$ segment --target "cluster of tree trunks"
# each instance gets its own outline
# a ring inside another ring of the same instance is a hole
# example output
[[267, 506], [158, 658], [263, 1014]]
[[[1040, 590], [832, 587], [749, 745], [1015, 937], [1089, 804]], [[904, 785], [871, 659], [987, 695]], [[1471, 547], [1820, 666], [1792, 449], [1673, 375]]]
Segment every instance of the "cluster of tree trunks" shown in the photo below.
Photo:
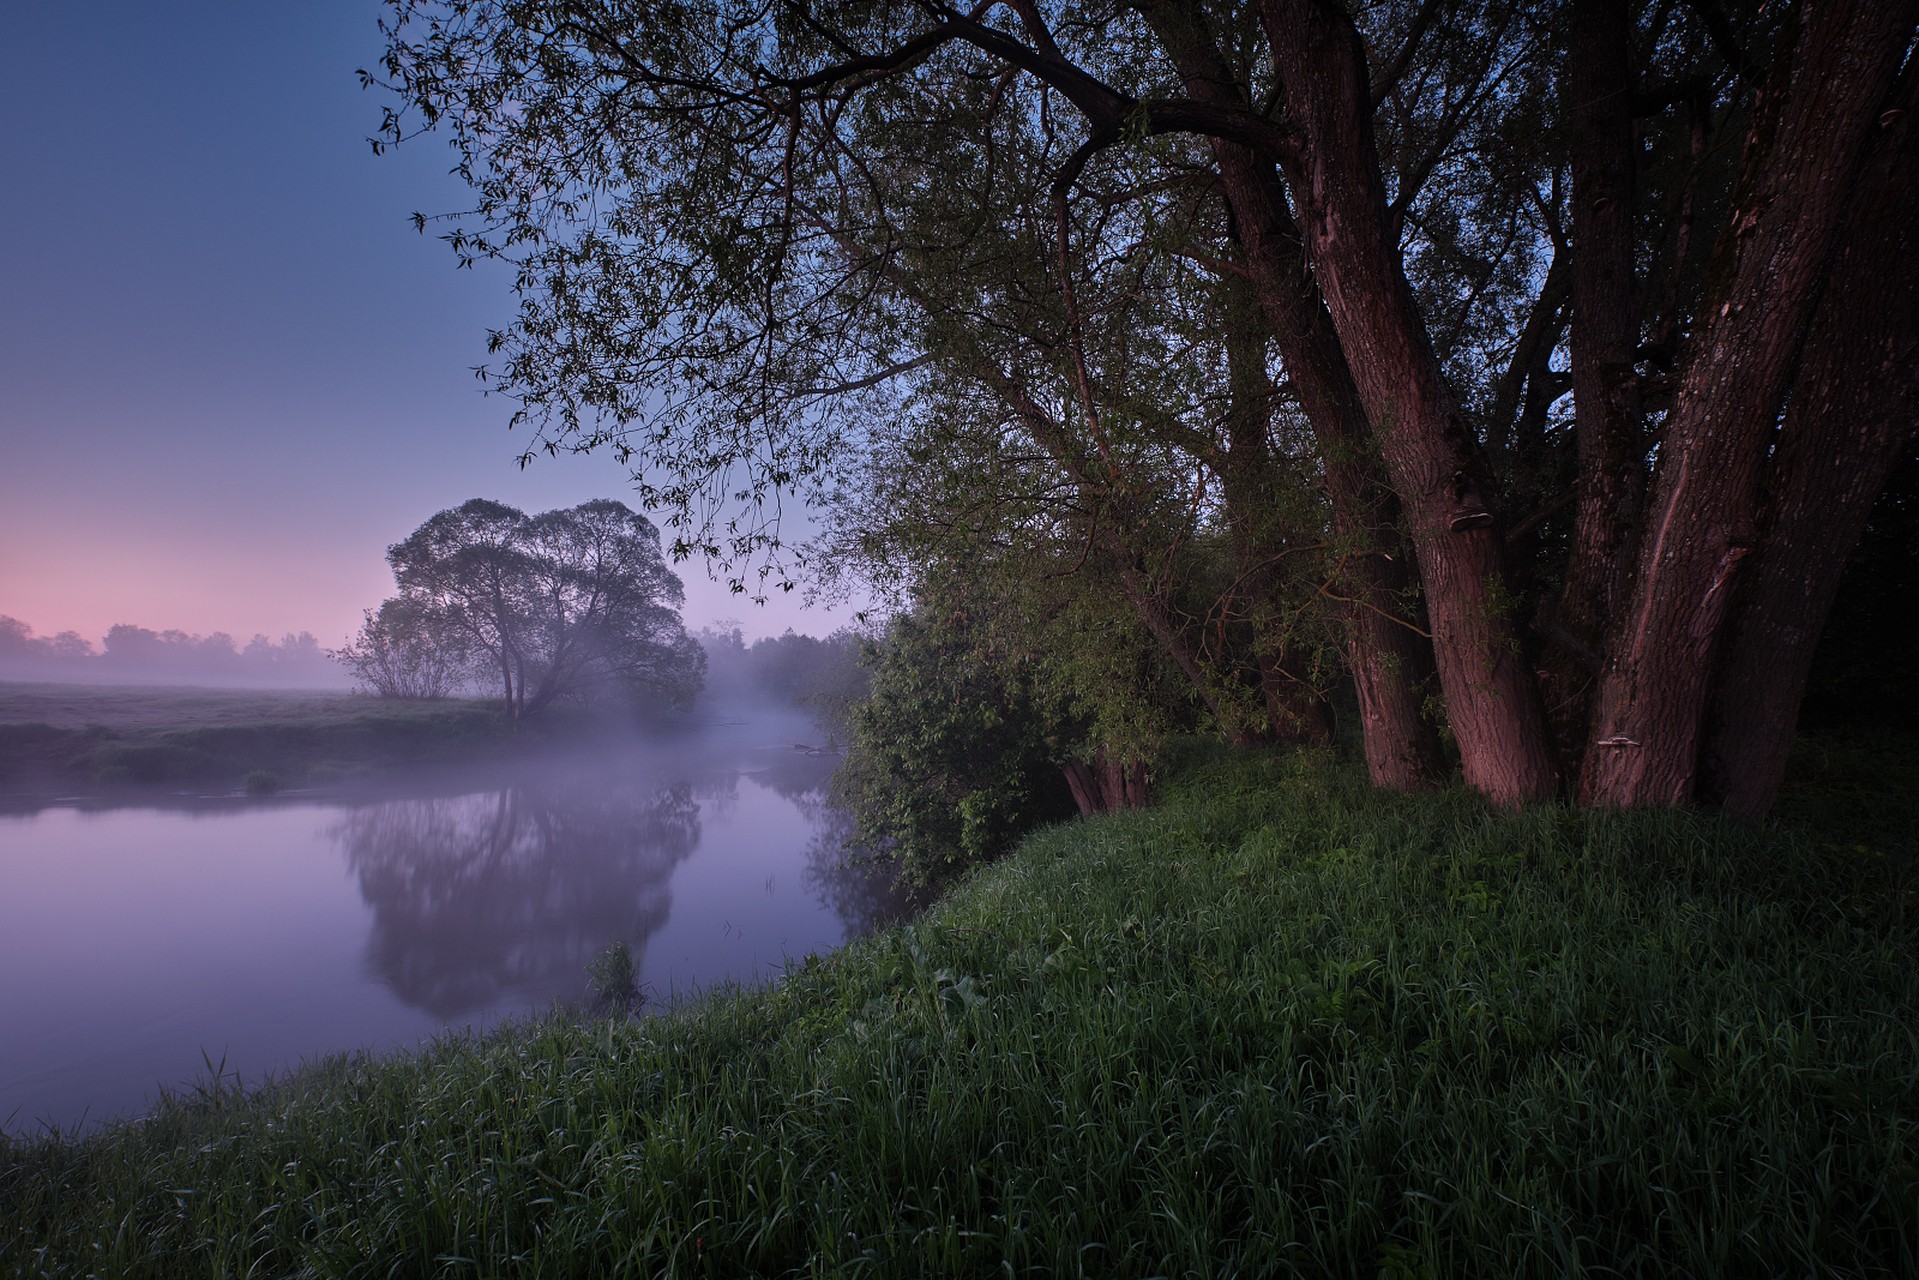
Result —
[[[1372, 132], [1373, 76], [1356, 26], [1332, 0], [1261, 0], [1260, 13], [1292, 143], [1266, 158], [1219, 137], [1211, 140], [1285, 368], [1320, 434], [1335, 518], [1343, 528], [1389, 528], [1360, 518], [1378, 481], [1357, 463], [1374, 446], [1416, 551], [1447, 714], [1468, 783], [1506, 805], [1547, 798], [1570, 786], [1587, 804], [1631, 806], [1715, 800], [1740, 813], [1763, 813], [1778, 787], [1816, 637], [1849, 551], [1914, 426], [1914, 269], [1911, 127], [1913, 4], [1808, 1], [1789, 13], [1752, 102], [1744, 154], [1657, 450], [1646, 437], [1636, 357], [1645, 320], [1635, 281], [1634, 105], [1643, 96], [1631, 63], [1633, 8], [1624, 0], [1574, 0], [1564, 80], [1571, 121], [1571, 358], [1577, 458], [1571, 549], [1547, 633], [1558, 640], [1533, 667], [1506, 586], [1505, 529], [1479, 438], [1447, 384], [1403, 268]], [[1371, 635], [1352, 648], [1374, 778], [1386, 786], [1416, 786], [1432, 769], [1407, 709], [1407, 665]], [[1158, 0], [1143, 7], [1197, 101], [1245, 108], [1193, 5]], [[1268, 162], [1276, 161], [1304, 236], [1294, 232]]]
[[1125, 763], [1101, 751], [1088, 761], [1071, 761], [1063, 767], [1067, 783], [1079, 812], [1084, 815], [1145, 808], [1150, 798], [1148, 769], [1144, 761]]
[[[1740, 813], [1763, 813], [1779, 786], [1812, 652], [1845, 560], [1913, 427], [1914, 270], [1911, 159], [1913, 3], [1807, 0], [1788, 14], [1752, 101], [1742, 161], [1662, 431], [1649, 440], [1639, 368], [1646, 304], [1636, 271], [1635, 110], [1646, 94], [1632, 64], [1634, 7], [1625, 0], [1573, 0], [1564, 71], [1571, 176], [1570, 353], [1576, 459], [1569, 555], [1537, 629], [1549, 642], [1537, 650], [1516, 605], [1508, 547], [1515, 514], [1502, 509], [1480, 435], [1448, 384], [1406, 271], [1373, 133], [1375, 74], [1356, 25], [1334, 0], [1262, 0], [1258, 7], [1288, 137], [1262, 151], [1229, 126], [1208, 136], [1264, 331], [1317, 437], [1334, 530], [1346, 547], [1339, 578], [1368, 765], [1380, 786], [1417, 789], [1441, 775], [1438, 739], [1420, 712], [1421, 676], [1436, 669], [1465, 780], [1499, 804], [1518, 805], [1570, 792], [1586, 803], [1624, 807], [1715, 800]], [[1139, 7], [1194, 101], [1228, 120], [1253, 114], [1251, 95], [1220, 54], [1203, 7], [1188, 0], [1142, 0]], [[1212, 674], [1142, 590], [1126, 595], [1212, 704]], [[1323, 739], [1325, 723], [1276, 698], [1266, 734], [1236, 729], [1233, 738]], [[1430, 633], [1403, 617], [1407, 580], [1400, 528], [1415, 554]], [[1253, 489], [1251, 447], [1236, 439], [1227, 502]], [[1056, 50], [1030, 6], [1020, 11], [1035, 44]]]

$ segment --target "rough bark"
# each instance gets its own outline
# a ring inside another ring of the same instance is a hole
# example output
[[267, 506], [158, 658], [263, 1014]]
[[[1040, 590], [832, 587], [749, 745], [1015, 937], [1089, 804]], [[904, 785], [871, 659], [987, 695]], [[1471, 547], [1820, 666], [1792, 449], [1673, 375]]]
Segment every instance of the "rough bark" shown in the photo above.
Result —
[[1581, 789], [1591, 804], [1624, 806], [1685, 804], [1694, 792], [1711, 677], [1744, 563], [1758, 544], [1760, 481], [1784, 397], [1789, 389], [1862, 156], [1910, 42], [1919, 5], [1911, 0], [1809, 0], [1796, 11], [1757, 103], [1726, 230], [1717, 245], [1705, 298], [1705, 319], [1687, 355], [1663, 442], [1639, 553], [1631, 606], [1617, 621], [1594, 718], [1595, 739], [1587, 753]]
[[1063, 766], [1064, 775], [1079, 812], [1084, 815], [1145, 808], [1150, 798], [1147, 770], [1143, 761], [1123, 765], [1102, 748], [1091, 761], [1072, 761]]
[[1305, 266], [1303, 246], [1273, 169], [1231, 143], [1215, 143], [1214, 150], [1239, 223], [1248, 266], [1289, 383], [1315, 434], [1339, 557], [1330, 584], [1344, 615], [1346, 657], [1358, 691], [1363, 750], [1374, 785], [1411, 792], [1432, 786], [1446, 771], [1437, 733], [1422, 711], [1425, 688], [1435, 671], [1431, 642], [1404, 617], [1413, 586], [1410, 559], [1400, 540], [1398, 500], [1384, 482], [1369, 448], [1364, 408], [1331, 321]]
[[1443, 375], [1404, 271], [1392, 226], [1372, 132], [1370, 92], [1363, 46], [1350, 18], [1330, 0], [1261, 0], [1260, 12], [1290, 125], [1298, 141], [1284, 160], [1310, 259], [1390, 477], [1408, 516], [1431, 620], [1438, 671], [1466, 782], [1500, 804], [1516, 805], [1549, 797], [1556, 786], [1552, 755], [1536, 685], [1522, 658], [1501, 562], [1501, 530], [1491, 502], [1492, 484], [1473, 435]]
[[1542, 654], [1541, 684], [1562, 762], [1570, 772], [1580, 763], [1597, 675], [1588, 665], [1587, 656], [1603, 650], [1608, 624], [1625, 600], [1631, 563], [1630, 545], [1644, 501], [1645, 447], [1634, 357], [1640, 325], [1634, 266], [1635, 155], [1631, 15], [1625, 0], [1575, 0], [1570, 12], [1565, 90], [1571, 129], [1572, 311], [1570, 341], [1577, 465], [1572, 543], [1561, 591], [1552, 608], [1553, 643]]
[[1813, 321], [1772, 468], [1768, 519], [1728, 627], [1728, 650], [1717, 674], [1701, 782], [1701, 796], [1745, 817], [1768, 811], [1780, 785], [1815, 649], [1839, 586], [1842, 570], [1919, 421], [1919, 156], [1919, 78], [1909, 68], [1899, 101], [1885, 112], [1842, 231], [1844, 241]]
[[[1230, 140], [1210, 140], [1251, 280], [1291, 388], [1314, 432], [1323, 466], [1323, 481], [1341, 554], [1330, 585], [1344, 611], [1345, 653], [1358, 695], [1363, 748], [1372, 782], [1384, 788], [1409, 792], [1432, 786], [1446, 768], [1436, 732], [1421, 712], [1425, 689], [1434, 671], [1431, 644], [1403, 616], [1411, 587], [1410, 558], [1400, 544], [1398, 503], [1377, 472], [1364, 408], [1334, 327], [1306, 265], [1304, 245], [1273, 164]], [[1222, 108], [1243, 102], [1216, 44], [1192, 6], [1182, 3], [1149, 3], [1140, 7], [1194, 99]]]

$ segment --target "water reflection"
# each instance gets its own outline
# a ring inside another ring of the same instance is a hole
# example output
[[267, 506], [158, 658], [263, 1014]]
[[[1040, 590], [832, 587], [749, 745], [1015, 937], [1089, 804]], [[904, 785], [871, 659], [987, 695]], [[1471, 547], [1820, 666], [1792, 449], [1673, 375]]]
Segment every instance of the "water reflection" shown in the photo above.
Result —
[[587, 997], [586, 965], [614, 939], [632, 946], [647, 995], [657, 1006], [723, 982], [775, 979], [785, 966], [892, 918], [900, 906], [883, 881], [839, 858], [845, 820], [825, 800], [834, 759], [792, 750], [802, 731], [774, 722], [744, 721], [590, 756], [507, 762], [258, 800], [237, 796], [145, 796], [136, 803], [43, 804], [0, 819], [0, 1129], [87, 1125], [142, 1110], [159, 1082], [186, 1087], [214, 1060], [252, 1081], [323, 1053], [408, 1047], [445, 1028], [489, 1027], [508, 1017]]
[[[596, 953], [618, 938], [639, 948], [669, 917], [671, 874], [701, 841], [701, 806], [688, 782], [648, 789], [608, 787], [595, 779], [548, 779], [465, 796], [392, 800], [353, 810], [331, 830], [373, 915], [366, 960], [370, 971], [406, 1002], [448, 1020], [492, 1006], [508, 995], [520, 1004], [578, 997], [582, 970]], [[718, 789], [710, 784], [700, 787], [702, 801]]]
[[906, 919], [930, 903], [931, 894], [913, 892], [898, 883], [890, 865], [870, 856], [863, 856], [851, 846], [855, 823], [850, 813], [831, 804], [825, 786], [790, 797], [809, 823], [812, 833], [807, 847], [803, 886], [843, 923], [849, 937], [865, 937]]

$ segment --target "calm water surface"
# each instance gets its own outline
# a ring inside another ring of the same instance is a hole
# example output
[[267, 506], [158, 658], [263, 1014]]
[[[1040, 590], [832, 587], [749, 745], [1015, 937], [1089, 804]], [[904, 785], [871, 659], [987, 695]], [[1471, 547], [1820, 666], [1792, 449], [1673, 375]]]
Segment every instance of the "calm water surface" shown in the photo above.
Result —
[[540, 768], [441, 780], [428, 792], [247, 801], [179, 798], [161, 807], [57, 807], [0, 818], [0, 1126], [12, 1132], [83, 1128], [144, 1111], [159, 1089], [205, 1082], [210, 1063], [250, 1081], [326, 1052], [411, 1046], [445, 1029], [485, 1028], [508, 1016], [587, 998], [585, 965], [615, 939], [632, 946], [649, 1000], [664, 1003], [719, 980], [762, 981], [804, 955], [833, 948], [889, 911], [883, 891], [838, 867], [841, 818], [822, 799], [831, 762], [794, 751], [788, 723], [757, 722]]

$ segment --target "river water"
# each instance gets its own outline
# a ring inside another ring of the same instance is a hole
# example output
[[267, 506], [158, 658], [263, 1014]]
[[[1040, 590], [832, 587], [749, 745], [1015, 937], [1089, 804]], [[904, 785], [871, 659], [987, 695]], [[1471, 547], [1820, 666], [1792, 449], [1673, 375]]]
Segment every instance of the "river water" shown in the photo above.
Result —
[[144, 1112], [161, 1088], [194, 1088], [218, 1070], [245, 1083], [329, 1052], [409, 1048], [434, 1035], [589, 998], [585, 966], [616, 939], [629, 943], [651, 1008], [723, 981], [766, 981], [803, 956], [834, 948], [894, 909], [884, 889], [839, 864], [844, 819], [823, 800], [832, 760], [796, 751], [790, 722], [746, 721], [572, 760], [440, 776], [410, 789], [269, 798], [174, 796], [122, 808], [76, 801], [0, 816], [0, 1129], [78, 1131]]

